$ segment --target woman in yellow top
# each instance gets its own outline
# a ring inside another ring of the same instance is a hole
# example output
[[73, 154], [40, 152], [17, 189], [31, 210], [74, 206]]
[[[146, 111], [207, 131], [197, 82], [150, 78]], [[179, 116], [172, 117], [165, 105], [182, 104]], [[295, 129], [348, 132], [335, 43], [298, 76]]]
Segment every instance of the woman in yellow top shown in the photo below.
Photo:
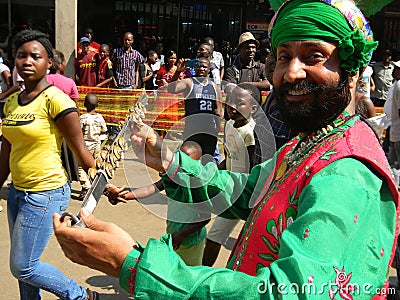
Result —
[[71, 191], [67, 175], [62, 166], [60, 155], [62, 137], [66, 139], [68, 145], [73, 151], [81, 164], [86, 170], [94, 165], [93, 157], [85, 146], [75, 103], [63, 92], [46, 81], [46, 73], [52, 62], [52, 46], [46, 35], [38, 31], [24, 30], [16, 35], [14, 41], [16, 52], [15, 64], [18, 72], [25, 82], [25, 90], [11, 95], [4, 106], [3, 137], [0, 158], [0, 188], [11, 173], [13, 182], [10, 187], [7, 205], [9, 228], [11, 242], [10, 257], [10, 266], [12, 274], [19, 280], [20, 299], [40, 299], [41, 289], [47, 290], [62, 299], [96, 299], [96, 292], [86, 291], [73, 280], [64, 276], [58, 269], [39, 260], [53, 232], [52, 213], [63, 213], [69, 204]]

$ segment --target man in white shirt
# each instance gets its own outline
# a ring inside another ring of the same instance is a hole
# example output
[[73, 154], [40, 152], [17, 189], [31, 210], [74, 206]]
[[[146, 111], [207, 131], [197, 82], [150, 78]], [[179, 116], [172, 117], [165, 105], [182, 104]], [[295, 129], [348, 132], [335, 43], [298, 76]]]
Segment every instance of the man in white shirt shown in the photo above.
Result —
[[389, 155], [389, 160], [393, 167], [399, 170], [400, 166], [400, 61], [396, 61], [398, 62], [393, 62], [394, 68], [392, 74], [395, 81], [392, 86], [391, 91], [389, 95], [388, 101], [392, 101], [391, 122], [390, 139], [391, 145]]
[[220, 77], [222, 81], [224, 74], [224, 61], [222, 53], [215, 51], [215, 45], [214, 40], [210, 37], [206, 37], [204, 40], [204, 42], [210, 44], [212, 47], [213, 48], [211, 53], [210, 62], [214, 63], [216, 65], [220, 72]]
[[374, 64], [373, 69], [373, 78], [375, 85], [375, 90], [371, 94], [371, 99], [376, 107], [383, 107], [388, 95], [388, 91], [393, 81], [392, 72], [393, 71], [392, 56], [391, 52], [389, 50], [385, 50], [382, 54], [382, 60]]

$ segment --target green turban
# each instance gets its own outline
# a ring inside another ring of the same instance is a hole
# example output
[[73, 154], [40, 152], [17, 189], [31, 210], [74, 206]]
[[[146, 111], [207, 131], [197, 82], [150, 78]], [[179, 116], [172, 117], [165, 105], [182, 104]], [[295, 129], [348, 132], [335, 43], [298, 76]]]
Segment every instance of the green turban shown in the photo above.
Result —
[[[361, 23], [361, 29], [365, 29], [365, 24], [360, 21], [360, 16], [355, 14], [348, 14], [346, 15], [351, 23], [349, 23], [344, 14], [337, 8], [328, 3], [330, 1], [306, 0], [292, 0], [285, 3], [279, 10], [271, 23], [270, 34], [272, 51], [276, 57], [277, 47], [283, 43], [290, 41], [295, 41], [314, 40], [335, 43], [339, 49], [339, 56], [342, 61], [341, 68], [347, 72], [354, 73], [368, 64], [374, 49], [376, 49], [378, 43], [373, 41], [369, 26], [368, 25], [369, 32], [366, 34], [356, 27], [360, 25], [355, 23]], [[356, 7], [353, 2], [347, 1], [336, 1], [355, 9]], [[353, 28], [350, 24], [354, 25]]]

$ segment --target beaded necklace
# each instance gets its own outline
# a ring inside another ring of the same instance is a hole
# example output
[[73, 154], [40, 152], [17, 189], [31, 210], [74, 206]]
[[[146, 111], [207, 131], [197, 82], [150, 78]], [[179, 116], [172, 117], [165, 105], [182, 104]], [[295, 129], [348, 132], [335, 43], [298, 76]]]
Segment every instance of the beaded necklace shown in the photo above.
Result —
[[[275, 176], [275, 180], [281, 178], [288, 168], [291, 168], [303, 160], [300, 160], [312, 149], [327, 137], [337, 133], [338, 132], [337, 128], [349, 120], [352, 117], [350, 116], [343, 117], [342, 114], [338, 119], [334, 121], [330, 124], [312, 133], [302, 141], [297, 144], [288, 151], [285, 156], [284, 159], [278, 168]], [[301, 138], [306, 136], [306, 134], [298, 134]]]

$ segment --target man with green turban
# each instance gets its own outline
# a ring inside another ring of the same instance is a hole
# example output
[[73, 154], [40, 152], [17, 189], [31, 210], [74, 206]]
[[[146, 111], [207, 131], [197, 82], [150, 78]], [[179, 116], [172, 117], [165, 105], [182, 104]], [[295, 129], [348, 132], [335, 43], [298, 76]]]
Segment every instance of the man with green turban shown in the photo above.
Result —
[[133, 293], [136, 299], [308, 299], [384, 299], [387, 292], [387, 275], [397, 240], [398, 224], [397, 211], [399, 196], [384, 154], [373, 132], [355, 113], [355, 99], [356, 83], [376, 46], [365, 18], [351, 0], [289, 0], [282, 5], [271, 23], [270, 33], [272, 49], [277, 61], [272, 81], [277, 92], [277, 101], [286, 123], [301, 134], [280, 148], [273, 159], [255, 166], [249, 175], [220, 170], [212, 163], [204, 166], [178, 151], [172, 152], [149, 127], [143, 126], [132, 134], [131, 138], [137, 155], [149, 166], [161, 172], [167, 195], [173, 200], [193, 204], [203, 204], [202, 208], [215, 212], [226, 218], [241, 218], [246, 221], [225, 269], [186, 266], [172, 248], [171, 236], [165, 235], [160, 240], [150, 239], [146, 247], [136, 244], [128, 234], [113, 224], [102, 222], [83, 210], [81, 214], [89, 229], [73, 228], [54, 215], [55, 233], [66, 255], [74, 261], [119, 277], [121, 286]]

